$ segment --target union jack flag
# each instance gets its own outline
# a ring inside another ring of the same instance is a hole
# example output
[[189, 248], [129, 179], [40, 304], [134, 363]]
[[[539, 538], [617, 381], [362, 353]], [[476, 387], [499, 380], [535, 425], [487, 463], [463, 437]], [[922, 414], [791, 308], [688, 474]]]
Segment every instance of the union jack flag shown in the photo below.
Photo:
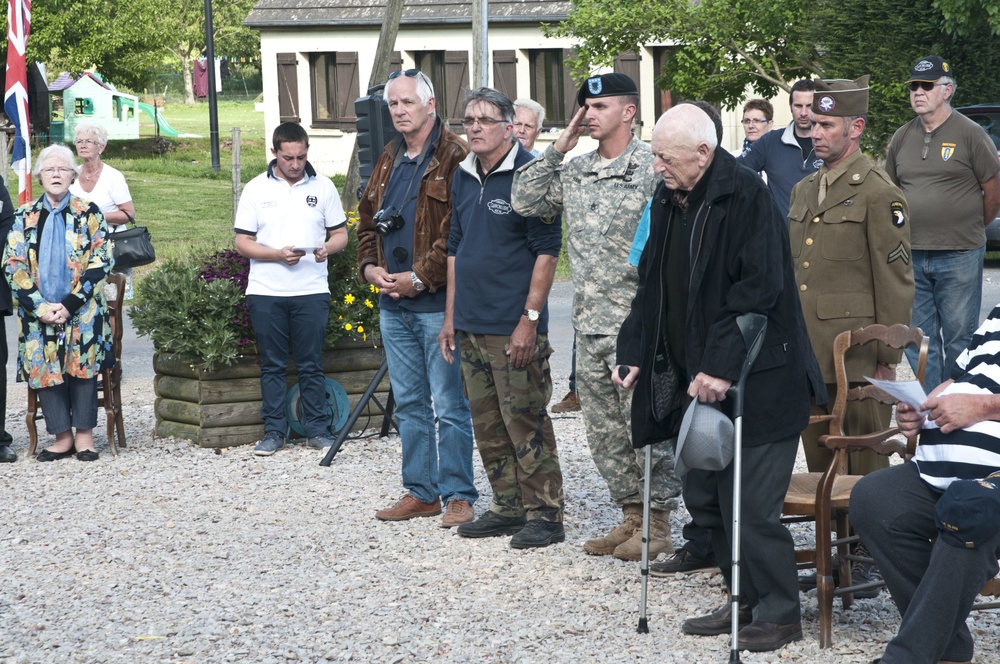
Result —
[[8, 0], [8, 44], [6, 74], [6, 89], [4, 99], [4, 112], [14, 125], [15, 131], [11, 166], [17, 174], [19, 185], [19, 203], [23, 204], [32, 198], [31, 185], [31, 159], [29, 139], [30, 134], [27, 83], [26, 48], [30, 29], [30, 0]]

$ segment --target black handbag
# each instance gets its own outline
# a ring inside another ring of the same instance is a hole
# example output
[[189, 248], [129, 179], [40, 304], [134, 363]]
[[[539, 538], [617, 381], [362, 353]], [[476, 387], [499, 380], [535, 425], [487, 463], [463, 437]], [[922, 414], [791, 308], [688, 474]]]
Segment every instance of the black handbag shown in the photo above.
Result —
[[155, 252], [148, 229], [144, 226], [137, 226], [133, 217], [126, 212], [129, 221], [131, 226], [114, 233], [110, 233], [106, 236], [110, 239], [115, 269], [124, 269], [146, 265], [152, 263], [156, 260]]
[[680, 375], [673, 361], [669, 351], [661, 346], [660, 352], [655, 357], [651, 373], [652, 397], [652, 409], [655, 420], [662, 423], [669, 414], [681, 406], [684, 393]]

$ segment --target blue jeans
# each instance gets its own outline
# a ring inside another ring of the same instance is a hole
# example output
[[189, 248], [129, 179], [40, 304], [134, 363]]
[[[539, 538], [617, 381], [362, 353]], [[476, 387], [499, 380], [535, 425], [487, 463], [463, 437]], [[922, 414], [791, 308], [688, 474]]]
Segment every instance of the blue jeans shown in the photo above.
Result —
[[276, 432], [285, 438], [288, 426], [285, 410], [287, 369], [290, 344], [297, 372], [302, 412], [302, 425], [308, 437], [329, 434], [325, 382], [322, 364], [322, 351], [329, 311], [330, 295], [325, 293], [287, 297], [247, 295], [247, 302], [261, 360], [261, 386], [262, 400], [261, 417], [265, 423], [265, 433]]
[[87, 379], [83, 379], [64, 375], [63, 383], [36, 390], [44, 417], [47, 433], [54, 435], [60, 434], [74, 427], [78, 430], [92, 429], [96, 426], [98, 406], [97, 391], [97, 376]]
[[[930, 343], [924, 386], [928, 393], [939, 384], [950, 378], [958, 356], [968, 347], [977, 328], [982, 297], [982, 286], [984, 246], [974, 250], [948, 251], [912, 250], [915, 290], [911, 321], [911, 326], [917, 326], [929, 337]], [[906, 357], [916, 372], [918, 349], [912, 346], [906, 350]]]
[[469, 405], [463, 391], [458, 355], [453, 364], [448, 364], [441, 355], [437, 338], [444, 321], [444, 312], [414, 312], [403, 309], [380, 311], [381, 334], [386, 354], [402, 444], [402, 481], [407, 491], [421, 502], [432, 503], [440, 497], [445, 504], [457, 498], [473, 503], [478, 497], [473, 478], [472, 458], [474, 445]]

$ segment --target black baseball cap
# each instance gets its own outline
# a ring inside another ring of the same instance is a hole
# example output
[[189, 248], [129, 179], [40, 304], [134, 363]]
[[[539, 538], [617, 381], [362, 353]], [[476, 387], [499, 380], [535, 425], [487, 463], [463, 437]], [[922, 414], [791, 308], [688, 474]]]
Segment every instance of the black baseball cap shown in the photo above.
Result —
[[945, 543], [958, 548], [978, 548], [995, 537], [1000, 528], [1000, 473], [995, 473], [987, 478], [980, 480], [957, 480], [952, 482], [938, 501], [936, 507], [936, 523], [941, 537]]
[[938, 56], [932, 55], [920, 59], [915, 63], [911, 69], [911, 75], [907, 82], [933, 82], [944, 76], [953, 77], [953, 71], [951, 65], [945, 60]]

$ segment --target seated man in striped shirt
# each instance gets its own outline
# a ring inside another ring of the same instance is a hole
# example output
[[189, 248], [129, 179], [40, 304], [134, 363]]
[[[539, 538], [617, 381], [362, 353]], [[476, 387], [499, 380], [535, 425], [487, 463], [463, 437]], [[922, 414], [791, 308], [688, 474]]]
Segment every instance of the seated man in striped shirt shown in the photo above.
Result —
[[888, 644], [880, 664], [971, 662], [974, 644], [966, 620], [979, 589], [998, 573], [997, 549], [1000, 544], [1000, 529], [987, 541], [972, 548], [958, 548], [937, 537], [935, 506], [949, 485], [956, 480], [985, 478], [1000, 468], [1000, 305], [996, 306], [974, 335], [970, 347], [959, 357], [952, 379], [935, 388], [919, 411], [902, 403], [897, 409], [897, 422], [905, 435], [920, 433], [918, 449], [912, 462], [883, 469], [864, 477], [856, 486], [851, 496], [850, 519], [880, 568], [893, 599], [903, 619], [897, 635]]

